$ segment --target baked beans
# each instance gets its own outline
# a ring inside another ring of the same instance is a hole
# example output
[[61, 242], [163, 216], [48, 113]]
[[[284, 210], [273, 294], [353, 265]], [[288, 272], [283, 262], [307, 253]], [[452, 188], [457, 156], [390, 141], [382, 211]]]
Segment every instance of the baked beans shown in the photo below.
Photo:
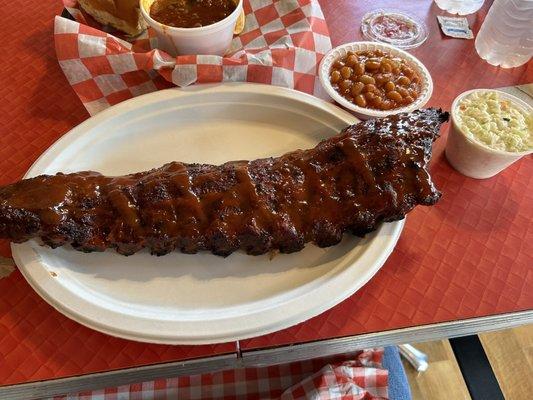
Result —
[[409, 105], [417, 99], [421, 91], [421, 80], [417, 73], [409, 66], [405, 60], [379, 50], [370, 50], [366, 51], [349, 52], [342, 58], [335, 61], [330, 72], [330, 81], [334, 89], [345, 98], [351, 102], [361, 107], [383, 110], [389, 110]]

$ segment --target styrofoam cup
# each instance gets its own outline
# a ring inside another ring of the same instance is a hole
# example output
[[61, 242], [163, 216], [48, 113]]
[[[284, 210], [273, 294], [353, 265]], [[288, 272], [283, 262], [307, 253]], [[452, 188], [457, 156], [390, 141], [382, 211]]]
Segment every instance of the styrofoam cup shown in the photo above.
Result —
[[147, 24], [156, 31], [158, 39], [158, 48], [168, 53], [173, 56], [194, 54], [201, 55], [224, 55], [230, 46], [233, 36], [234, 29], [238, 18], [242, 11], [242, 4], [243, 0], [238, 0], [236, 9], [228, 16], [222, 20], [207, 26], [192, 28], [178, 28], [162, 24], [150, 17], [150, 7], [155, 0], [140, 0], [140, 6], [141, 12]]
[[[503, 170], [524, 156], [533, 153], [533, 150], [521, 152], [509, 152], [490, 148], [466, 136], [460, 127], [457, 121], [457, 109], [460, 101], [469, 95], [475, 92], [493, 92], [496, 90], [486, 89], [475, 89], [463, 93], [454, 100], [451, 110], [451, 122], [445, 151], [446, 157], [452, 166], [458, 171], [464, 175], [478, 179], [490, 178]], [[501, 98], [511, 101], [513, 105], [528, 113], [533, 112], [531, 106], [516, 97], [501, 91], [497, 91]]]

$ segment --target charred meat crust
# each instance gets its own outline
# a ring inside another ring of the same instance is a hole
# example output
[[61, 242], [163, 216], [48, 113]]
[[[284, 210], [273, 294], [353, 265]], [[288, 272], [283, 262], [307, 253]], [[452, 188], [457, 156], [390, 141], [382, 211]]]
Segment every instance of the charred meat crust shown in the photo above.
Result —
[[55, 247], [70, 244], [77, 250], [89, 252], [114, 248], [121, 254], [130, 255], [146, 247], [155, 255], [163, 255], [175, 250], [190, 253], [209, 251], [217, 255], [226, 256], [239, 249], [251, 255], [259, 255], [276, 249], [284, 254], [299, 251], [310, 241], [323, 248], [337, 244], [345, 232], [362, 235], [374, 230], [381, 222], [399, 220], [417, 205], [434, 205], [441, 195], [434, 186], [427, 170], [433, 142], [438, 136], [440, 125], [448, 119], [448, 113], [435, 109], [426, 109], [363, 122], [346, 128], [338, 135], [322, 141], [313, 149], [295, 151], [276, 158], [229, 162], [219, 166], [173, 162], [153, 170], [119, 177], [107, 177], [95, 172], [83, 172], [31, 178], [0, 188], [0, 236], [19, 243], [38, 236], [48, 246]]

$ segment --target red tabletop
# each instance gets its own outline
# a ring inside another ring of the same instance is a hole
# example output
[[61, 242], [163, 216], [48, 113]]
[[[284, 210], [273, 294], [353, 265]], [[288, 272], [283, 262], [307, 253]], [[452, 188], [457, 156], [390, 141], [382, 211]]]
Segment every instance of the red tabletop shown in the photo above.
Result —
[[[531, 158], [520, 161], [495, 178], [481, 181], [466, 178], [453, 171], [443, 157], [444, 137], [435, 146], [431, 175], [444, 194], [437, 207], [419, 208], [409, 215], [405, 229], [394, 253], [374, 279], [356, 294], [333, 309], [300, 325], [272, 334], [241, 342], [244, 349], [296, 343], [533, 308], [533, 274], [533, 190], [533, 165]], [[65, 79], [57, 63], [53, 47], [53, 17], [62, 11], [60, 1], [32, 2], [0, 0], [4, 16], [0, 30], [3, 36], [0, 82], [0, 185], [19, 179], [38, 156], [59, 137], [89, 116]], [[84, 327], [64, 317], [40, 299], [17, 271], [0, 281], [0, 385], [55, 378], [114, 369], [234, 352], [235, 343], [212, 346], [168, 346], [144, 344], [113, 338]], [[533, 81], [533, 64], [507, 70], [491, 67], [476, 56], [472, 41], [444, 38], [439, 31], [435, 15], [441, 12], [429, 1], [399, 1], [396, 6], [425, 20], [431, 33], [427, 43], [412, 52], [429, 68], [436, 87], [429, 105], [448, 108], [456, 94], [471, 88], [509, 86]], [[369, 10], [390, 5], [390, 1], [321, 0], [334, 45], [360, 39], [359, 24], [362, 15]], [[468, 19], [476, 33], [487, 8], [486, 4], [483, 10]], [[7, 242], [0, 242], [0, 255], [10, 256]]]

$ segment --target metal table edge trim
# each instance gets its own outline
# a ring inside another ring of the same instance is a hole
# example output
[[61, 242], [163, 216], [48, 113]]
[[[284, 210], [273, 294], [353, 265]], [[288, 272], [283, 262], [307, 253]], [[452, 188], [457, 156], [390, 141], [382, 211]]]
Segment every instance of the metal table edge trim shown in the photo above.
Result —
[[50, 380], [11, 385], [0, 387], [0, 397], [12, 400], [24, 400], [44, 398], [58, 395], [119, 386], [156, 379], [198, 374], [236, 368], [266, 366], [340, 354], [354, 351], [363, 348], [384, 346], [405, 343], [412, 343], [456, 337], [503, 329], [533, 323], [533, 309], [517, 312], [424, 325], [318, 341], [259, 350], [242, 350], [242, 357], [238, 357], [236, 353], [219, 356], [200, 358], [191, 360], [158, 364]]

